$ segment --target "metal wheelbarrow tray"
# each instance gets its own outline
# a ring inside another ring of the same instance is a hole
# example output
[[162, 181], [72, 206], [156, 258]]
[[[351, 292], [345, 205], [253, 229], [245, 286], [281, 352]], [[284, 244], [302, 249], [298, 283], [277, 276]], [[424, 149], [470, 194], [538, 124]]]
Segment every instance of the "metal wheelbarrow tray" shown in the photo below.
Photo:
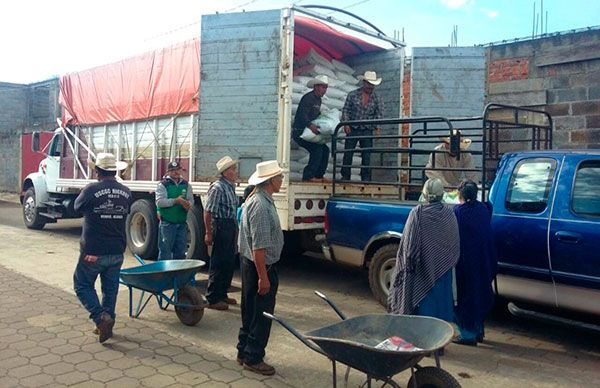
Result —
[[[135, 257], [142, 264], [137, 267], [122, 269], [120, 273], [120, 282], [129, 288], [129, 316], [137, 319], [151, 298], [155, 297], [160, 308], [166, 310], [169, 305], [173, 305], [180, 321], [185, 324], [192, 326], [199, 322], [203, 315], [205, 302], [199, 290], [194, 286], [196, 273], [204, 265], [204, 261], [194, 260], [164, 260], [146, 264], [141, 258]], [[134, 314], [133, 309], [133, 291], [134, 287], [142, 291]], [[144, 302], [145, 292], [151, 293]], [[171, 295], [167, 295], [165, 291], [172, 291]]]
[[[386, 314], [370, 314], [347, 319], [339, 309], [321, 293], [316, 292], [318, 296], [325, 300], [336, 312], [342, 320], [336, 323], [301, 334], [280, 318], [270, 314], [264, 313], [267, 317], [277, 321], [307, 346], [330, 359], [333, 367], [333, 387], [337, 385], [336, 368], [336, 361], [367, 374], [367, 386], [371, 387], [371, 379], [380, 380], [393, 387], [400, 387], [392, 380], [393, 376], [407, 369], [411, 368], [411, 377], [408, 387], [460, 387], [459, 383], [448, 373], [441, 369], [438, 352], [451, 341], [454, 331], [451, 325], [442, 320], [430, 317]], [[398, 336], [421, 350], [402, 350], [396, 351], [376, 348], [376, 346], [392, 336]], [[437, 367], [421, 367], [417, 363], [428, 355], [434, 355]], [[346, 384], [348, 377], [348, 372], [346, 372]]]

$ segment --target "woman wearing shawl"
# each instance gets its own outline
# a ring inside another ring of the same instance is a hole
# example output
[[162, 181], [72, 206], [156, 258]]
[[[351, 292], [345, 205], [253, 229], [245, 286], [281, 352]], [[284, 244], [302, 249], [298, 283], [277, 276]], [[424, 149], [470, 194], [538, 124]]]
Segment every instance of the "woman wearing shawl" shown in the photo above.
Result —
[[460, 253], [458, 227], [456, 219], [452, 210], [441, 203], [444, 191], [442, 181], [436, 177], [427, 181], [423, 188], [423, 196], [428, 203], [417, 205], [410, 213], [404, 229], [402, 238], [397, 254], [396, 267], [388, 300], [389, 311], [394, 314], [406, 314], [430, 316], [449, 321], [454, 319], [452, 284], [452, 269], [456, 264]]
[[478, 190], [477, 185], [472, 181], [468, 180], [462, 182], [459, 188], [459, 197], [461, 204], [454, 208], [459, 228], [460, 240], [460, 257], [456, 266], [457, 305], [455, 312], [459, 335], [453, 342], [468, 345], [475, 345], [483, 340], [484, 332], [484, 320], [493, 305], [494, 299], [492, 287], [492, 281], [495, 275], [497, 265], [494, 259], [491, 229], [491, 209], [485, 204], [476, 199]]

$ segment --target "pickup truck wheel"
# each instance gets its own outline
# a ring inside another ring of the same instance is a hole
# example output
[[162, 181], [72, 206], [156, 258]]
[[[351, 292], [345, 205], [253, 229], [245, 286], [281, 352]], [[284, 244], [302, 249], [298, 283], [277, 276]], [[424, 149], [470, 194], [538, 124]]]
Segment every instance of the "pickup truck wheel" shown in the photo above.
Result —
[[32, 229], [39, 230], [43, 228], [46, 223], [46, 219], [39, 214], [39, 210], [37, 206], [34, 188], [30, 187], [26, 192], [23, 201], [23, 219], [25, 224], [27, 228]]
[[381, 247], [376, 251], [371, 260], [369, 266], [369, 282], [371, 290], [376, 300], [385, 307], [386, 306], [396, 261], [396, 256], [398, 249], [398, 243], [391, 243]]
[[126, 225], [127, 244], [131, 252], [138, 255], [143, 259], [156, 259], [158, 252], [157, 244], [158, 242], [158, 221], [153, 201], [145, 199], [141, 199], [134, 202], [131, 207], [130, 212], [127, 218]]
[[188, 237], [188, 246], [186, 254], [186, 259], [197, 259], [207, 261], [208, 257], [208, 252], [204, 240], [205, 231], [203, 217], [203, 211], [201, 207], [197, 205], [193, 205], [189, 210], [187, 219]]

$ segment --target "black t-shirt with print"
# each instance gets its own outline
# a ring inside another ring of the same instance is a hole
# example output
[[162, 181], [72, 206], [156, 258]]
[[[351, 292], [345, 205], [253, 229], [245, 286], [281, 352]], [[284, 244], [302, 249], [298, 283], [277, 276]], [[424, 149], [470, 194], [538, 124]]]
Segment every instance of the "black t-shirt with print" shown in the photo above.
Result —
[[104, 180], [87, 185], [78, 196], [74, 205], [76, 211], [81, 211], [84, 216], [83, 229], [80, 243], [81, 253], [92, 255], [104, 255], [121, 254], [125, 251], [126, 245], [125, 222], [130, 209], [131, 193], [128, 188], [115, 180]]

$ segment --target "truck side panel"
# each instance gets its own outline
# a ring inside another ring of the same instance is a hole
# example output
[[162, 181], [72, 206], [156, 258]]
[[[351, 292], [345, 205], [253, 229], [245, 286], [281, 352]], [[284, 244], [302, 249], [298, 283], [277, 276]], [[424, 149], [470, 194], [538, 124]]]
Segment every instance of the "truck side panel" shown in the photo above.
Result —
[[196, 177], [201, 180], [216, 176], [215, 163], [226, 154], [240, 161], [240, 176], [246, 178], [254, 171], [256, 162], [276, 158], [277, 143], [279, 66], [281, 39], [281, 10], [207, 15], [202, 17], [200, 105], [198, 139], [196, 151]]

